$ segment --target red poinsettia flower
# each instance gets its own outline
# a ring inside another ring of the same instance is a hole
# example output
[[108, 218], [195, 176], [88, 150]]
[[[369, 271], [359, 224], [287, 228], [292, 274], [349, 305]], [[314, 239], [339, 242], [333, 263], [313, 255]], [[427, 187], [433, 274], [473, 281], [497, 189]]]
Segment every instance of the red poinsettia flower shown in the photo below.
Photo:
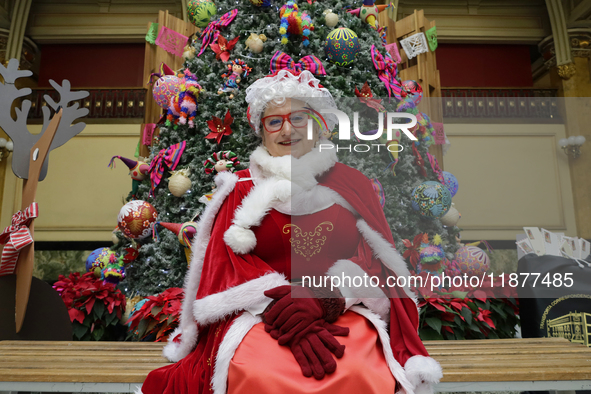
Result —
[[490, 317], [492, 311], [479, 308], [479, 313], [476, 320], [486, 323], [490, 328], [494, 329], [496, 328], [493, 322]]
[[210, 44], [211, 49], [216, 53], [216, 59], [225, 62], [229, 61], [230, 55], [230, 51], [232, 50], [239, 39], [239, 36], [235, 38], [228, 42], [223, 36], [219, 35], [216, 42]]
[[[403, 256], [406, 260], [408, 258], [411, 265], [415, 270], [419, 259], [419, 249], [424, 238], [428, 234], [417, 234], [414, 238], [412, 244], [408, 239], [404, 239], [403, 242], [404, 246], [408, 249], [404, 252]], [[426, 241], [428, 243], [428, 237]]]
[[206, 121], [211, 131], [205, 138], [208, 139], [216, 139], [218, 145], [224, 135], [231, 135], [232, 133], [230, 126], [233, 122], [233, 118], [228, 110], [223, 121], [219, 118], [215, 116], [212, 116], [212, 120]]
[[374, 109], [378, 112], [385, 111], [385, 108], [381, 105], [382, 99], [373, 99], [373, 94], [367, 82], [365, 82], [360, 92], [356, 86], [355, 91], [355, 95], [359, 98], [361, 102]]

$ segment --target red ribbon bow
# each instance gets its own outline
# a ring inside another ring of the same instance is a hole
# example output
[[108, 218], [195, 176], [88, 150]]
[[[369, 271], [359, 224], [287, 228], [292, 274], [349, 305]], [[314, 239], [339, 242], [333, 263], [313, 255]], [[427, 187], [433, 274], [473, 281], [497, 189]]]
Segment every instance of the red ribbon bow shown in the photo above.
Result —
[[14, 214], [12, 218], [12, 224], [4, 229], [0, 237], [0, 244], [5, 244], [0, 263], [0, 276], [13, 274], [21, 249], [34, 242], [28, 227], [35, 218], [38, 217], [38, 204], [34, 201], [30, 206], [25, 209]]

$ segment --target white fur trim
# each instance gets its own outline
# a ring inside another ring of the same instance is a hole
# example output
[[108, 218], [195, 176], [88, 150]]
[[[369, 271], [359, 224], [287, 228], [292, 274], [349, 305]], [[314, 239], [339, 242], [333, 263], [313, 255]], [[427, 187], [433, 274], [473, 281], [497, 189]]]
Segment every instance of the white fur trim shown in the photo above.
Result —
[[406, 372], [406, 375], [414, 387], [414, 394], [433, 394], [433, 385], [437, 384], [442, 377], [443, 376], [441, 367], [437, 361], [432, 358], [419, 355], [416, 355], [409, 358], [406, 362], [404, 368]]
[[413, 394], [413, 386], [407, 377], [405, 371], [395, 358], [392, 351], [388, 332], [386, 322], [382, 320], [379, 316], [368, 309], [360, 306], [352, 306], [350, 310], [364, 317], [372, 323], [375, 327], [382, 345], [383, 352], [388, 366], [392, 374], [401, 386], [402, 390], [398, 393], [405, 394]]
[[260, 317], [252, 315], [248, 313], [244, 313], [235, 319], [221, 343], [218, 350], [214, 367], [214, 372], [211, 381], [214, 394], [225, 394], [227, 389], [227, 384], [230, 362], [234, 356], [236, 349], [253, 326], [262, 321]]
[[248, 310], [256, 307], [264, 301], [272, 302], [272, 300], [264, 295], [264, 291], [280, 286], [289, 284], [284, 275], [277, 273], [271, 273], [226, 290], [194, 301], [193, 314], [194, 319], [202, 325], [210, 324], [236, 312], [244, 310]]
[[[390, 302], [380, 287], [350, 286], [344, 286], [346, 281], [341, 280], [341, 285], [339, 288], [343, 296], [362, 303], [371, 310], [379, 315], [385, 321], [389, 321]], [[358, 265], [349, 260], [339, 260], [327, 271], [327, 275], [342, 278], [350, 277], [352, 281], [354, 277], [363, 277], [368, 274]]]
[[142, 389], [141, 391], [142, 387], [143, 386], [138, 386], [136, 390], [135, 389], [134, 394], [143, 394]]
[[234, 224], [224, 233], [224, 242], [237, 254], [245, 254], [253, 250], [256, 246], [257, 241], [255, 235], [253, 231], [247, 228], [240, 227]]
[[[192, 243], [192, 255], [190, 268], [185, 278], [184, 293], [185, 300], [195, 300], [200, 280], [206, 248], [210, 238], [213, 222], [222, 204], [231, 191], [233, 190], [239, 178], [234, 174], [226, 171], [218, 174], [215, 178], [215, 182], [217, 187], [217, 191], [201, 216], [198, 222], [198, 231]], [[183, 332], [180, 345], [171, 341], [165, 348], [163, 354], [172, 361], [177, 361], [183, 358], [191, 352], [197, 341], [198, 337], [197, 327], [193, 318], [193, 302], [183, 302], [181, 309], [180, 325], [177, 332]]]
[[[357, 221], [357, 227], [365, 240], [367, 241], [375, 255], [378, 259], [398, 276], [402, 276], [408, 278], [410, 277], [410, 273], [404, 260], [393, 246], [389, 242], [385, 240], [381, 234], [371, 228], [362, 218]], [[416, 296], [408, 285], [403, 288], [407, 296], [416, 302]]]

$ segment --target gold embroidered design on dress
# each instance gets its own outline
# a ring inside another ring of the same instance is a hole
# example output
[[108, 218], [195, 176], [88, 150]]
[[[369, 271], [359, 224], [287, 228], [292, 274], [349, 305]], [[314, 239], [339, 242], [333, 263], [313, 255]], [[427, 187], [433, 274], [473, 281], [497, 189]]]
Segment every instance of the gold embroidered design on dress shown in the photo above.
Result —
[[293, 233], [289, 240], [292, 247], [295, 253], [304, 257], [308, 262], [312, 256], [320, 252], [327, 239], [327, 235], [322, 235], [323, 230], [324, 231], [332, 232], [335, 226], [329, 221], [324, 221], [316, 226], [313, 231], [304, 231], [298, 226], [292, 223], [286, 224], [283, 228], [283, 233], [286, 234]]

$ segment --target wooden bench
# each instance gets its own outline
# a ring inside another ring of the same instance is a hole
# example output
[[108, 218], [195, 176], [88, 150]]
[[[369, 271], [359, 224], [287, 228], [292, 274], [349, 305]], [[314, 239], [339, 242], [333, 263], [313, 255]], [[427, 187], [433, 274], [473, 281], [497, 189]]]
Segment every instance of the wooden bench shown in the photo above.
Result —
[[[591, 349], [560, 338], [542, 338], [538, 339], [519, 339], [452, 341], [429, 341], [425, 343], [430, 354], [441, 363], [445, 377], [436, 388], [438, 392], [548, 390], [567, 391], [585, 389], [591, 389]], [[161, 356], [162, 343], [101, 342], [54, 342], [32, 341], [0, 341], [0, 394], [21, 391], [125, 393], [133, 392], [151, 370], [167, 364], [167, 360]]]

